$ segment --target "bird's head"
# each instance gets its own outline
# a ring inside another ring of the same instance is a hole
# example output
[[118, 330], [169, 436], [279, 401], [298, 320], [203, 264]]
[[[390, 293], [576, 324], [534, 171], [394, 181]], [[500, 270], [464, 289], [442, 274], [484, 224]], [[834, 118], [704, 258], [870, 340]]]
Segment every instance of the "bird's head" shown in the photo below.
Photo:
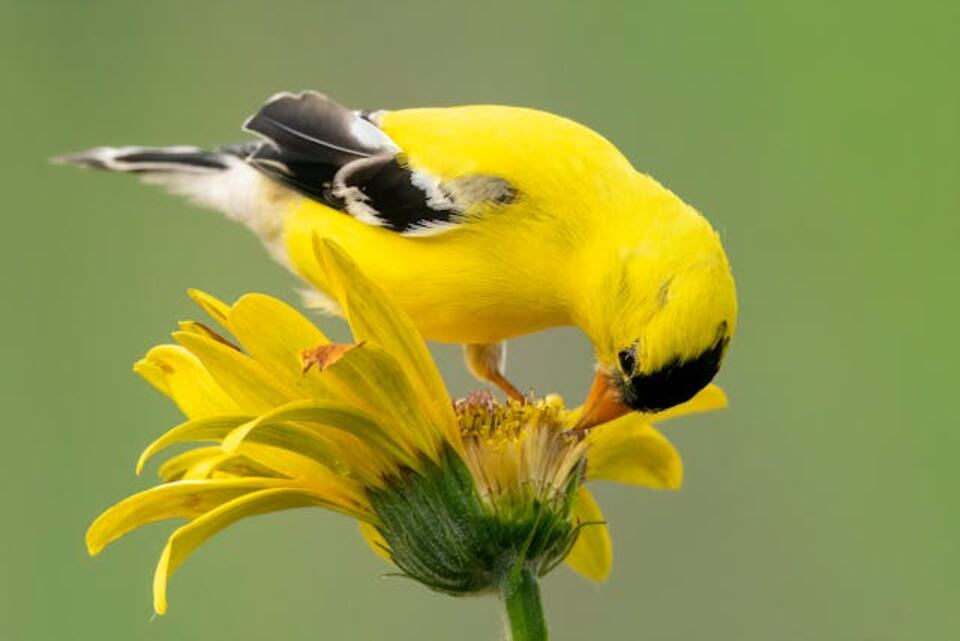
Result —
[[595, 297], [597, 314], [590, 326], [597, 359], [597, 372], [578, 424], [578, 428], [587, 428], [616, 418], [631, 411], [658, 412], [689, 400], [713, 379], [735, 330], [737, 309], [734, 281], [719, 239], [706, 248], [701, 246], [689, 255], [669, 259], [643, 251], [626, 251], [612, 271], [615, 275], [603, 289], [607, 293]]

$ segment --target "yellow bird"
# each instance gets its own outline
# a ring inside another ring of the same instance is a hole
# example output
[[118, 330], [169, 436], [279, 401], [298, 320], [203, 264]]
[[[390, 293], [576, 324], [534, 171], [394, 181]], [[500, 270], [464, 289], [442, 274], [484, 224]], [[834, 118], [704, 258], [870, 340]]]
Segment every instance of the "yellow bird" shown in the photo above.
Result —
[[468, 368], [478, 378], [495, 384], [512, 397], [522, 397], [504, 375], [505, 339], [555, 326], [576, 325], [592, 340], [598, 371], [579, 425], [584, 428], [630, 411], [658, 411], [688, 400], [713, 379], [735, 329], [737, 310], [734, 280], [718, 235], [700, 214], [652, 178], [637, 171], [612, 143], [580, 123], [533, 109], [488, 105], [368, 112], [352, 111], [319, 93], [275, 94], [244, 126], [262, 139], [206, 151], [191, 147], [104, 147], [55, 159], [88, 167], [134, 173], [225, 214], [256, 232], [274, 258], [314, 286], [313, 304], [336, 314], [326, 275], [315, 260], [314, 238], [333, 238], [412, 318], [426, 339], [464, 344]]

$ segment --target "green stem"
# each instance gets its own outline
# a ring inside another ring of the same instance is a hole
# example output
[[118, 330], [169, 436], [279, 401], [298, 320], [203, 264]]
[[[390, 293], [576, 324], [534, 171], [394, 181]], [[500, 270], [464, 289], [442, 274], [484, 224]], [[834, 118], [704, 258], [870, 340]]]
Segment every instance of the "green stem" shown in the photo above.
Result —
[[548, 637], [539, 588], [536, 577], [528, 570], [519, 568], [505, 576], [500, 588], [501, 598], [504, 604], [507, 616], [510, 633], [509, 641], [547, 641]]

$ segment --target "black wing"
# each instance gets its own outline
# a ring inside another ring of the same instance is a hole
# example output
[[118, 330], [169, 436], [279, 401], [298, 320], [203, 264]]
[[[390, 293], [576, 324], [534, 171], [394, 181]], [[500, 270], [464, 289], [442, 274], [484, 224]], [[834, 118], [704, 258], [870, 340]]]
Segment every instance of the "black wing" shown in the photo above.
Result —
[[375, 115], [350, 110], [317, 92], [273, 96], [243, 127], [265, 140], [226, 148], [272, 178], [319, 202], [352, 215], [363, 222], [407, 234], [434, 233], [453, 226], [478, 199], [503, 203], [514, 199], [514, 191], [506, 181], [493, 176], [467, 176], [446, 183], [407, 166], [402, 151], [375, 123]]

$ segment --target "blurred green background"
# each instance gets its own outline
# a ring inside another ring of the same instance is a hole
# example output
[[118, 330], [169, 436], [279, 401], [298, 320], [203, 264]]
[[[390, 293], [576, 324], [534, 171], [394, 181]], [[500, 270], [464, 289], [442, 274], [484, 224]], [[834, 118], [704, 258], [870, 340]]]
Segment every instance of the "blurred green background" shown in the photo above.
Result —
[[[721, 230], [738, 278], [742, 312], [739, 333], [721, 378], [733, 405], [720, 415], [692, 417], [666, 429], [686, 459], [687, 482], [678, 494], [599, 487], [615, 541], [615, 571], [609, 583], [595, 587], [564, 569], [548, 578], [543, 589], [555, 639], [947, 641], [960, 638], [960, 534], [956, 392], [960, 207], [960, 7], [957, 3], [581, 2], [149, 2], [5, 1], [0, 6], [2, 185], [2, 405], [0, 638], [13, 640], [114, 639], [498, 639], [501, 628], [495, 599], [457, 600], [432, 594], [412, 582], [382, 577], [388, 568], [365, 548], [350, 521], [319, 511], [301, 511], [244, 521], [205, 547], [174, 577], [169, 615], [151, 621], [150, 579], [169, 524], [145, 528], [91, 561], [81, 543], [86, 525], [103, 507], [153, 481], [133, 476], [134, 459], [146, 442], [179, 419], [172, 405], [130, 373], [130, 364], [183, 318], [196, 315], [183, 291], [194, 285], [228, 298], [255, 289], [295, 300], [295, 280], [273, 264], [245, 230], [128, 178], [47, 166], [47, 156], [102, 144], [215, 144], [240, 138], [239, 125], [271, 92], [316, 87], [351, 105], [368, 108], [495, 102], [535, 106], [582, 120], [615, 141], [633, 161], [700, 208]], [[590, 379], [590, 347], [576, 332], [562, 329], [514, 341], [511, 372], [517, 381], [579, 401]], [[436, 349], [454, 392], [471, 388], [454, 347]]]

